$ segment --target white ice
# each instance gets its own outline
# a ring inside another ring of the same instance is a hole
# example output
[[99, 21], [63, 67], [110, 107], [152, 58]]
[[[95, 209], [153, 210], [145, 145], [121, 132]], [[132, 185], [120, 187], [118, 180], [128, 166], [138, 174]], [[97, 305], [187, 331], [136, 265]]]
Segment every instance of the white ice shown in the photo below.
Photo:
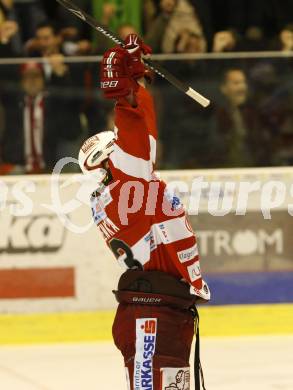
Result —
[[[1, 346], [0, 351], [0, 390], [122, 390], [126, 390], [122, 357], [111, 343], [92, 343], [87, 344], [36, 346]], [[202, 338], [202, 362], [205, 374], [207, 390], [293, 390], [293, 336], [288, 336], [225, 338]]]

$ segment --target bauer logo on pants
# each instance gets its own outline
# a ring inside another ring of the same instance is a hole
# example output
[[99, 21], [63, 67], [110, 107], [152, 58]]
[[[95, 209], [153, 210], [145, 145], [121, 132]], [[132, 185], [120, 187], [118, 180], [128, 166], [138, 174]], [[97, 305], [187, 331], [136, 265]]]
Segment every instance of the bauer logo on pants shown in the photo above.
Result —
[[190, 390], [190, 371], [189, 367], [184, 367], [186, 368], [161, 368], [161, 380], [162, 386], [161, 390]]
[[156, 342], [157, 328], [157, 318], [144, 318], [142, 319], [136, 319], [136, 351], [134, 365], [134, 390], [154, 390], [153, 377], [153, 357], [155, 353]]

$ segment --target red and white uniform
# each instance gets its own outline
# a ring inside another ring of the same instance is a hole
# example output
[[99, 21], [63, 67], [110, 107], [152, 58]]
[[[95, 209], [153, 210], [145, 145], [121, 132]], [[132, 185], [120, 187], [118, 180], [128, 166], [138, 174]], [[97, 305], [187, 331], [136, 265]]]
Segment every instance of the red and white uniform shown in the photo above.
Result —
[[109, 158], [110, 168], [114, 181], [97, 196], [91, 198], [93, 216], [107, 243], [114, 253], [120, 265], [126, 268], [132, 267], [133, 261], [137, 261], [142, 265], [144, 270], [157, 270], [166, 272], [180, 279], [184, 279], [199, 290], [202, 286], [202, 281], [196, 239], [193, 231], [188, 221], [185, 211], [178, 198], [166, 192], [166, 184], [154, 175], [154, 166], [156, 155], [157, 130], [153, 99], [144, 87], [139, 87], [137, 94], [138, 105], [134, 108], [123, 98], [118, 100], [115, 110], [115, 121], [117, 136], [114, 149]]

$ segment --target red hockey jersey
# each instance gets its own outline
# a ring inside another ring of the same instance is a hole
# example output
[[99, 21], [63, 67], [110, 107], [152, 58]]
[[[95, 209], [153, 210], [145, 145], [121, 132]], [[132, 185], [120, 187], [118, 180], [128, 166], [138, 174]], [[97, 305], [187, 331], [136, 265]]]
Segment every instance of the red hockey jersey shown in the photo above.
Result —
[[158, 270], [166, 272], [185, 280], [198, 289], [202, 289], [202, 281], [196, 239], [184, 209], [179, 199], [167, 190], [166, 184], [154, 175], [154, 165], [156, 157], [156, 149], [157, 133], [155, 112], [152, 97], [145, 88], [140, 87], [137, 96], [138, 106], [133, 109], [126, 100], [121, 99], [116, 105], [115, 112], [115, 128], [117, 137], [114, 148], [109, 160], [110, 168], [114, 179], [112, 183], [101, 191], [94, 194], [91, 199], [93, 218], [118, 261], [125, 268], [131, 268], [139, 265], [145, 270]]

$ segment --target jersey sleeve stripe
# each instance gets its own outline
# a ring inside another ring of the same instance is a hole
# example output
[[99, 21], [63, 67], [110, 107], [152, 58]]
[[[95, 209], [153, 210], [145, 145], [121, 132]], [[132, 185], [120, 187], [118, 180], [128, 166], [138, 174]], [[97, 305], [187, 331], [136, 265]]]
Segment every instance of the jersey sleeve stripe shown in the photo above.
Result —
[[151, 135], [149, 135], [150, 143], [150, 157], [153, 164], [155, 164], [156, 160], [156, 139]]
[[131, 154], [127, 153], [120, 148], [117, 144], [115, 144], [113, 153], [109, 156], [115, 168], [120, 170], [124, 173], [128, 175], [139, 179], [143, 179], [147, 181], [151, 181], [152, 175], [153, 166], [151, 160], [148, 161], [138, 157], [132, 156]]

